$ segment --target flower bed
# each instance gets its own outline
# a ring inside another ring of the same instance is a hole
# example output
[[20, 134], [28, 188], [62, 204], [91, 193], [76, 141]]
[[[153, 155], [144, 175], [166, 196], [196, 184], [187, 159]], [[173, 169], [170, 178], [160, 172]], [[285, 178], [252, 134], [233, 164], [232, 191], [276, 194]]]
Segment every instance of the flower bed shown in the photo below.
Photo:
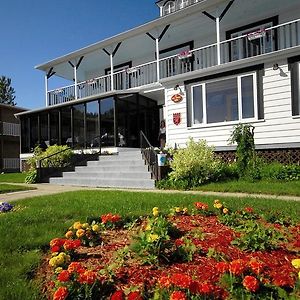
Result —
[[248, 207], [238, 211], [232, 211], [217, 199], [211, 211], [206, 203], [196, 202], [195, 209], [189, 212], [186, 208], [174, 207], [168, 216], [162, 215], [156, 206], [150, 216], [133, 219], [125, 219], [117, 215], [109, 214], [96, 218], [90, 218], [87, 223], [76, 222], [67, 230], [65, 238], [55, 238], [50, 243], [50, 253], [46, 258], [39, 271], [43, 281], [43, 291], [49, 299], [61, 300], [66, 299], [168, 299], [176, 300], [185, 299], [298, 299], [300, 295], [300, 224], [290, 224], [287, 220], [275, 215], [267, 220]]

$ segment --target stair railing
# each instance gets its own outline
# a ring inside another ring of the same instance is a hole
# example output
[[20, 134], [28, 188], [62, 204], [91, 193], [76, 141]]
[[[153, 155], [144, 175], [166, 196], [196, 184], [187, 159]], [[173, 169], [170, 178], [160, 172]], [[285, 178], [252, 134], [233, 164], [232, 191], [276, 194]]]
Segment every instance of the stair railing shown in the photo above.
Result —
[[141, 130], [140, 133], [140, 143], [141, 151], [143, 158], [148, 166], [149, 170], [151, 171], [152, 177], [153, 179], [158, 180], [158, 165], [157, 154], [153, 147], [145, 135]]

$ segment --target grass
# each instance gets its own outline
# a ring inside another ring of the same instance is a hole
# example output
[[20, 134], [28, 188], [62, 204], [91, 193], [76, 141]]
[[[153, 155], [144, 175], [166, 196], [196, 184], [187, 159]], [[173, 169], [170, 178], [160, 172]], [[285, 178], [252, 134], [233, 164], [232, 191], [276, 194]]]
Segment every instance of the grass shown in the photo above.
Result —
[[1, 184], [0, 182], [0, 194], [14, 192], [27, 190], [31, 190], [35, 188], [24, 186], [15, 185], [7, 184]]
[[[149, 214], [156, 205], [164, 212], [168, 212], [171, 207], [182, 206], [192, 207], [195, 201], [202, 201], [212, 205], [215, 197], [194, 195], [185, 193], [151, 193], [116, 191], [94, 191], [79, 191], [33, 198], [16, 202], [17, 206], [16, 211], [0, 215], [0, 230], [1, 234], [0, 243], [0, 299], [19, 300], [25, 300], [44, 299], [39, 293], [38, 283], [32, 280], [32, 275], [39, 264], [42, 256], [51, 239], [57, 237], [62, 237], [67, 228], [76, 220], [84, 221], [89, 216], [98, 216], [109, 212], [135, 216]], [[229, 208], [236, 209], [251, 205], [256, 210], [267, 214], [274, 210], [284, 213], [295, 221], [300, 222], [300, 202], [292, 202], [276, 200], [245, 198], [238, 199], [226, 198], [226, 203]]]
[[281, 195], [287, 195], [300, 196], [300, 180], [296, 181], [284, 181], [272, 180], [274, 181], [261, 180], [256, 182], [252, 182], [243, 180], [233, 180], [233, 181], [205, 184], [193, 189], [196, 190], [206, 191], [227, 192], [236, 192], [264, 194]]
[[0, 182], [18, 183], [23, 183], [25, 182], [25, 178], [27, 174], [28, 173], [3, 173], [5, 174], [0, 174]]

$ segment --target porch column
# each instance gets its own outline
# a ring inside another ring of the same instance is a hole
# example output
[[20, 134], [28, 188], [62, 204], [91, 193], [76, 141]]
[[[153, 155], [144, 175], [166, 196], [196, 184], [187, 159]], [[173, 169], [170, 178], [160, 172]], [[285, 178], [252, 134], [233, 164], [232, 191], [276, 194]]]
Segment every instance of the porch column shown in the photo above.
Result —
[[220, 46], [221, 48], [220, 39], [220, 18], [218, 17], [216, 17], [216, 26], [217, 42], [217, 62], [219, 66], [221, 63], [221, 51]]
[[112, 53], [108, 56], [110, 56], [110, 64], [111, 72], [110, 76], [111, 84], [111, 91], [115, 90], [114, 89], [114, 68], [113, 59], [113, 55]]
[[45, 98], [46, 108], [48, 105], [48, 77], [46, 73], [45, 75]]
[[74, 71], [74, 83], [75, 95], [75, 99], [78, 99], [78, 95], [77, 84], [78, 84], [77, 79], [77, 70], [76, 66], [73, 67]]
[[159, 39], [157, 38], [155, 39], [156, 49], [156, 54], [157, 66], [156, 70], [157, 68], [157, 81], [161, 80], [160, 79], [160, 67], [159, 62], [160, 64], [159, 49]]

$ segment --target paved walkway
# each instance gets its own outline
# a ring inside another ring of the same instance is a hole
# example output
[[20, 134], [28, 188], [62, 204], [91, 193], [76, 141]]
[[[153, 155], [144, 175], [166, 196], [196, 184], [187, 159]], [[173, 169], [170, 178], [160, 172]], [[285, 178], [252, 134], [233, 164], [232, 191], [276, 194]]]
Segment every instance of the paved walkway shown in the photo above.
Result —
[[[10, 193], [0, 194], [0, 202], [10, 202], [33, 197], [40, 196], [56, 194], [66, 192], [84, 190], [113, 190], [110, 188], [99, 188], [89, 187], [73, 186], [69, 186], [53, 185], [44, 183], [46, 184], [40, 184], [26, 185], [24, 186], [36, 188], [35, 190], [30, 190], [14, 192]], [[196, 195], [211, 195], [217, 197], [236, 197], [240, 198], [245, 197], [253, 197], [261, 199], [277, 199], [291, 201], [300, 201], [300, 197], [294, 196], [284, 196], [272, 195], [258, 194], [236, 193], [213, 192], [195, 191], [159, 190], [147, 190], [125, 189], [114, 189], [116, 190], [120, 190], [138, 192], [148, 192], [171, 193], [193, 194]], [[17, 185], [25, 185], [23, 184], [11, 183]]]

